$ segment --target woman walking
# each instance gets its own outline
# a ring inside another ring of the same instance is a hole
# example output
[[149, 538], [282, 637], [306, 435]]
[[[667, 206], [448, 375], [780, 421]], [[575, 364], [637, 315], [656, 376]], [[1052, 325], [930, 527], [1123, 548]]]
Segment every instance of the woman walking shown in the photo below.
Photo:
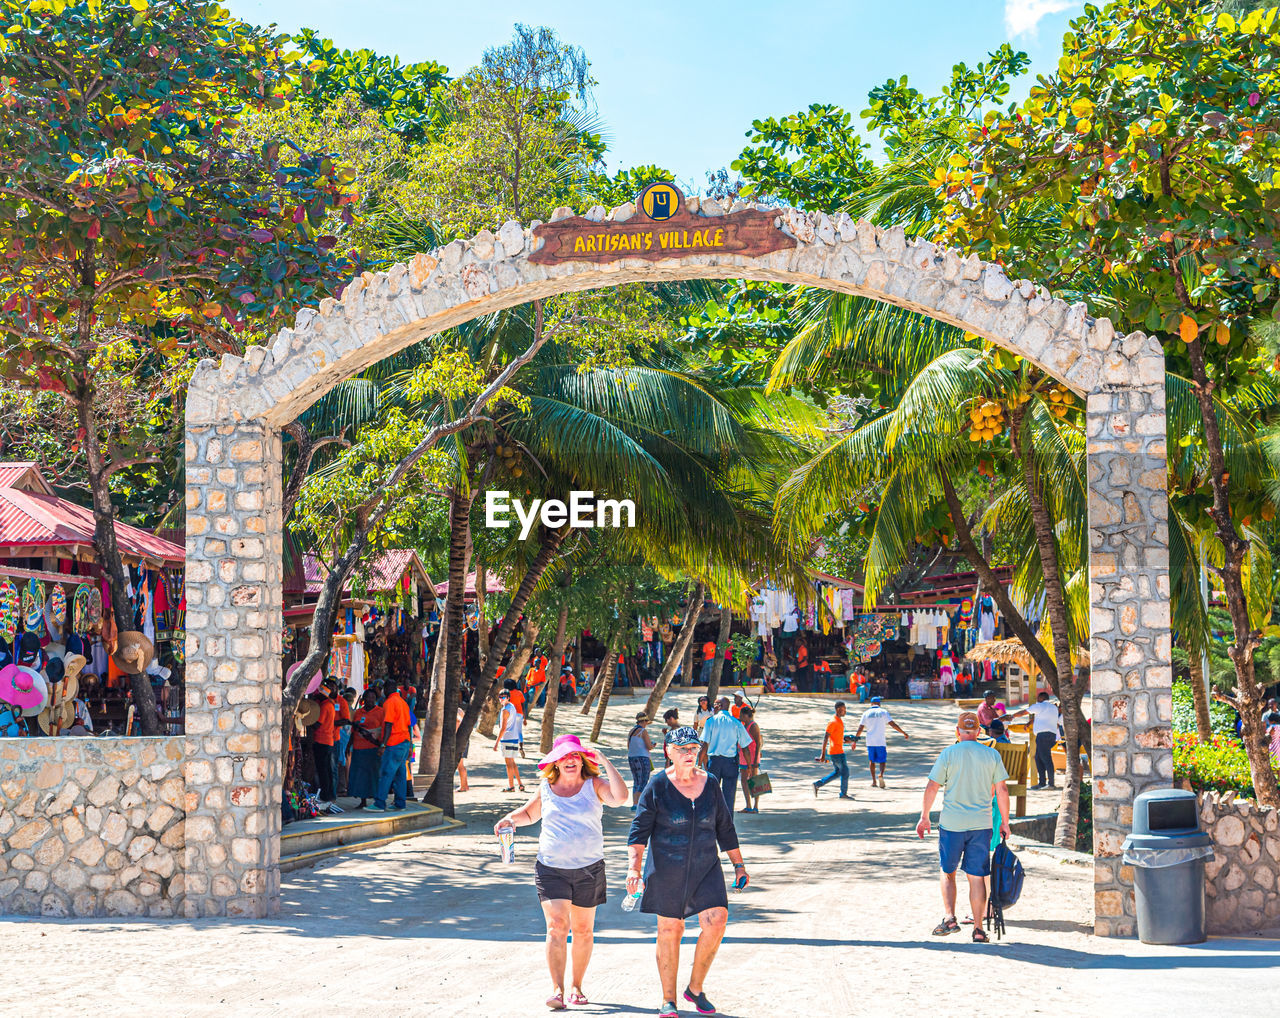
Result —
[[680, 943], [687, 918], [698, 915], [700, 931], [695, 950], [692, 972], [683, 992], [683, 999], [694, 1004], [700, 1014], [714, 1014], [716, 1009], [704, 994], [704, 982], [725, 932], [728, 913], [727, 894], [718, 851], [726, 851], [735, 868], [735, 888], [746, 887], [748, 880], [731, 814], [718, 783], [696, 765], [700, 750], [698, 732], [685, 725], [666, 734], [666, 748], [672, 764], [654, 775], [643, 793], [628, 838], [630, 859], [626, 890], [632, 895], [643, 889], [639, 910], [658, 916], [657, 957], [663, 999], [658, 1018], [677, 1018], [676, 993]]
[[698, 698], [694, 722], [694, 727], [697, 732], [701, 733], [706, 720], [711, 716], [713, 712], [710, 706], [709, 696], [701, 694]]
[[643, 712], [636, 714], [636, 725], [629, 731], [628, 742], [628, 762], [633, 778], [632, 803], [633, 811], [636, 807], [640, 796], [647, 784], [652, 770], [650, 753], [653, 748], [652, 740], [646, 729], [650, 718]]
[[[546, 958], [554, 991], [545, 1003], [553, 1010], [563, 1010], [567, 1004], [584, 1005], [589, 1003], [581, 987], [592, 952], [595, 911], [606, 899], [602, 821], [603, 805], [618, 806], [627, 802], [627, 789], [621, 774], [600, 752], [583, 746], [577, 736], [568, 734], [557, 737], [550, 753], [539, 762], [540, 784], [532, 799], [497, 822], [493, 831], [542, 821], [535, 871], [535, 884], [546, 921]], [[571, 993], [564, 995], [568, 935], [573, 933]]]
[[745, 728], [752, 741], [748, 746], [739, 748], [739, 769], [746, 807], [740, 812], [751, 814], [758, 813], [760, 796], [751, 794], [749, 781], [759, 773], [762, 744], [762, 735], [754, 717], [754, 708], [745, 704], [740, 710], [739, 721]]

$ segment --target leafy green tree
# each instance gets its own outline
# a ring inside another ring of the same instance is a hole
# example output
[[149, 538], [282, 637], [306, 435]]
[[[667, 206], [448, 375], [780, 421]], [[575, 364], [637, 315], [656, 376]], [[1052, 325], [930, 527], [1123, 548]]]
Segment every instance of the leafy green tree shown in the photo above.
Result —
[[[153, 458], [130, 444], [135, 422], [100, 417], [114, 390], [145, 373], [162, 374], [155, 357], [183, 357], [182, 338], [192, 325], [219, 317], [237, 329], [252, 320], [274, 320], [299, 303], [318, 299], [343, 269], [342, 260], [316, 228], [347, 197], [341, 170], [324, 155], [306, 155], [287, 167], [279, 159], [279, 143], [247, 151], [231, 141], [240, 109], [280, 103], [293, 87], [293, 66], [281, 53], [282, 39], [236, 21], [216, 4], [111, 0], [5, 2], [0, 47], [0, 146], [6, 154], [0, 190], [0, 374], [14, 383], [63, 396], [74, 412], [95, 522], [95, 548], [109, 585], [112, 609], [121, 632], [132, 627], [124, 573], [114, 532], [111, 476]], [[149, 681], [136, 675], [131, 684], [144, 733], [160, 730]]]
[[[1240, 529], [1238, 480], [1229, 471], [1214, 393], [1237, 384], [1251, 357], [1251, 325], [1273, 314], [1280, 296], [1280, 259], [1274, 242], [1280, 223], [1275, 167], [1280, 157], [1280, 13], [1273, 9], [1236, 17], [1190, 0], [1155, 5], [1144, 0], [1120, 0], [1104, 9], [1088, 8], [1064, 39], [1064, 53], [1054, 74], [1041, 77], [1026, 101], [1008, 113], [992, 113], [971, 135], [971, 157], [938, 172], [950, 240], [987, 257], [998, 257], [1014, 271], [1062, 286], [1081, 280], [1106, 280], [1107, 312], [1161, 337], [1175, 371], [1184, 363], [1200, 410], [1212, 505], [1207, 511], [1223, 551], [1222, 565], [1215, 567], [1232, 620], [1236, 692], [1259, 803], [1280, 806], [1280, 790], [1263, 747], [1263, 691], [1253, 668], [1259, 635], [1244, 582], [1250, 543]], [[1062, 206], [1053, 244], [1007, 230], [1005, 215], [1032, 195], [1049, 195]]]
[[319, 112], [345, 100], [346, 95], [353, 94], [364, 109], [372, 111], [386, 128], [408, 142], [423, 142], [438, 132], [445, 116], [442, 91], [449, 83], [447, 68], [433, 61], [401, 64], [399, 57], [386, 57], [369, 50], [339, 50], [331, 40], [321, 38], [314, 30], [305, 28], [289, 40], [301, 50], [310, 77], [309, 86], [298, 98]]

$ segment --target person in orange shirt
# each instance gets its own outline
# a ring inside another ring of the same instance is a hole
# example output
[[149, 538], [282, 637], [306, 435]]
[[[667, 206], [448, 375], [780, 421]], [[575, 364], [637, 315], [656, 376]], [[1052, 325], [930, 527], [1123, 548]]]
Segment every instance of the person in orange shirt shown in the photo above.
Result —
[[357, 808], [365, 808], [367, 800], [375, 795], [378, 770], [378, 745], [377, 738], [383, 723], [383, 709], [377, 702], [377, 695], [371, 690], [366, 690], [363, 696], [361, 706], [352, 712], [351, 760], [347, 786], [348, 794], [361, 799]]
[[700, 677], [700, 684], [706, 687], [709, 683], [716, 656], [716, 651], [717, 645], [714, 641], [709, 640], [702, 645], [702, 652], [703, 658]]
[[333, 802], [336, 797], [333, 766], [335, 755], [336, 731], [335, 722], [336, 718], [335, 707], [328, 694], [333, 687], [332, 681], [326, 679], [321, 688], [313, 697], [320, 705], [320, 714], [312, 730], [313, 746], [313, 757], [315, 762], [317, 782], [319, 789], [319, 801], [324, 802]]
[[832, 773], [813, 783], [813, 791], [816, 799], [820, 788], [837, 777], [840, 777], [840, 799], [853, 799], [848, 793], [849, 769], [845, 754], [845, 742], [852, 738], [844, 734], [844, 717], [846, 713], [846, 704], [842, 701], [837, 701], [834, 708], [834, 719], [826, 726], [821, 754], [814, 762], [825, 762], [829, 756], [833, 769]]
[[810, 692], [812, 672], [809, 663], [809, 651], [806, 643], [801, 640], [798, 645], [796, 651], [796, 677], [795, 688], [797, 692]]
[[334, 772], [335, 790], [339, 796], [346, 795], [349, 772], [348, 762], [351, 733], [350, 723], [356, 694], [354, 688], [347, 687], [338, 695], [333, 695], [336, 716], [337, 740], [335, 745]]
[[740, 688], [733, 693], [733, 702], [730, 708], [730, 712], [734, 718], [741, 720], [740, 713], [743, 708], [746, 704], [744, 694]]
[[387, 811], [386, 800], [388, 792], [394, 792], [394, 810], [401, 810], [405, 808], [408, 793], [405, 768], [412, 745], [410, 737], [410, 708], [394, 687], [382, 705], [383, 720], [378, 780], [373, 803], [368, 809], [376, 812]]

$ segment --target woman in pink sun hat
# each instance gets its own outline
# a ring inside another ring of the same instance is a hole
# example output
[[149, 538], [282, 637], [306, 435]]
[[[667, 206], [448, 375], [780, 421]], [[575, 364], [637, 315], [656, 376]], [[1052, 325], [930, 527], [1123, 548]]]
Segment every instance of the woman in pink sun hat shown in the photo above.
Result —
[[[549, 753], [538, 764], [541, 779], [538, 790], [526, 804], [501, 818], [493, 827], [496, 835], [502, 827], [513, 828], [542, 821], [535, 870], [535, 885], [547, 923], [546, 958], [554, 989], [546, 1004], [553, 1010], [563, 1010], [567, 1004], [581, 1005], [589, 1003], [581, 988], [592, 951], [595, 910], [606, 901], [602, 821], [603, 805], [620, 806], [628, 803], [628, 788], [621, 774], [601, 753], [583, 745], [575, 734], [559, 735]], [[573, 933], [571, 993], [564, 995], [569, 932]]]

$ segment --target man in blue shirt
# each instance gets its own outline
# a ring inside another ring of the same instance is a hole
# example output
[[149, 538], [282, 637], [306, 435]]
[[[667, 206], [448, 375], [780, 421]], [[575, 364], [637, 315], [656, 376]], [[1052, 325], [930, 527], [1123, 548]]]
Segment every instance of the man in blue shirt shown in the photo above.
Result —
[[731, 814], [734, 808], [738, 778], [738, 750], [749, 746], [752, 741], [744, 726], [729, 712], [730, 702], [726, 696], [717, 700], [712, 716], [706, 720], [700, 737], [708, 773], [720, 783], [721, 789]]

